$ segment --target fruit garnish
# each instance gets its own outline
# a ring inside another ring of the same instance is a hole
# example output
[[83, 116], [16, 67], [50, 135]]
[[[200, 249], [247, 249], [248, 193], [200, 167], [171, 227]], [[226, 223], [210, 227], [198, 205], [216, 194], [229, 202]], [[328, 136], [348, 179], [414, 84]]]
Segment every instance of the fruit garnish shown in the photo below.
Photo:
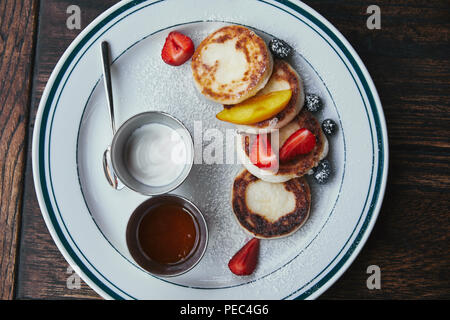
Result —
[[284, 161], [289, 160], [293, 158], [298, 155], [310, 153], [314, 148], [316, 144], [316, 138], [312, 132], [305, 128], [303, 128], [294, 132], [285, 142], [281, 148], [279, 156], [280, 157], [280, 161]]
[[253, 97], [235, 105], [225, 108], [215, 116], [220, 120], [237, 124], [252, 124], [272, 118], [274, 116], [284, 109], [291, 99], [292, 94], [292, 90], [288, 89], [289, 90], [283, 90], [271, 92], [267, 94]]
[[316, 180], [319, 184], [323, 184], [327, 182], [332, 173], [331, 166], [328, 160], [322, 160], [314, 170], [314, 174], [313, 175]]
[[250, 161], [256, 166], [260, 168], [277, 168], [278, 162], [276, 154], [273, 151], [270, 142], [267, 138], [267, 134], [258, 134], [256, 138], [251, 145], [250, 150]]
[[330, 136], [332, 135], [336, 132], [337, 126], [335, 122], [331, 119], [325, 119], [322, 123], [322, 129], [326, 135]]
[[161, 56], [164, 62], [170, 65], [174, 66], [178, 66], [184, 63], [191, 58], [194, 52], [194, 45], [191, 39], [187, 36], [179, 32], [175, 31], [170, 32], [166, 39], [165, 43], [162, 50]]
[[292, 49], [285, 41], [275, 38], [273, 38], [269, 43], [269, 48], [273, 55], [277, 57], [277, 58], [284, 59], [290, 56]]
[[252, 274], [256, 267], [258, 261], [259, 255], [259, 248], [260, 246], [259, 239], [253, 238], [242, 247], [231, 259], [228, 264], [229, 269], [235, 274], [240, 276], [244, 275], [248, 275]]
[[305, 98], [305, 105], [308, 111], [312, 112], [316, 112], [320, 110], [322, 108], [322, 104], [321, 100], [317, 95], [313, 94], [307, 94]]

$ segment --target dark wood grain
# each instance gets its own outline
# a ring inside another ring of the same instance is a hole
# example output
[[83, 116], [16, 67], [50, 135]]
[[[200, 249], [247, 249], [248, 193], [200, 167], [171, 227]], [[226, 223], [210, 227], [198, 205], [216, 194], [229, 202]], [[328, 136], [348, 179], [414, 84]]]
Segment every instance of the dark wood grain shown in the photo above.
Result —
[[[362, 58], [374, 81], [382, 102], [388, 129], [390, 160], [388, 184], [382, 209], [374, 229], [365, 247], [346, 273], [321, 298], [325, 299], [346, 298], [368, 299], [383, 298], [408, 299], [423, 298], [449, 298], [449, 218], [450, 198], [448, 194], [450, 183], [450, 110], [449, 105], [450, 83], [449, 39], [450, 7], [443, 1], [378, 1], [381, 11], [381, 30], [370, 30], [364, 27], [367, 18], [366, 9], [371, 1], [325, 1], [304, 1], [322, 14], [341, 31]], [[382, 290], [368, 290], [366, 286], [368, 276], [366, 272], [368, 265], [377, 265], [381, 267]]]
[[[388, 127], [390, 160], [389, 177], [384, 203], [374, 230], [364, 248], [351, 266], [335, 284], [320, 297], [324, 299], [383, 299], [450, 298], [449, 264], [450, 152], [450, 110], [449, 106], [450, 72], [449, 50], [450, 10], [448, 1], [424, 0], [376, 1], [381, 9], [381, 30], [366, 29], [366, 8], [375, 2], [368, 0], [348, 0], [344, 1], [326, 0], [305, 2], [320, 13], [342, 32], [359, 54], [372, 76], [382, 101]], [[68, 264], [62, 257], [50, 237], [42, 219], [34, 192], [30, 162], [28, 160], [26, 171], [17, 298], [98, 298], [97, 294], [83, 284], [81, 289], [69, 290], [66, 285]], [[116, 1], [71, 1], [41, 0], [39, 25], [29, 131], [33, 128], [34, 119], [40, 97], [51, 71], [64, 51], [79, 32], [65, 27], [67, 5], [79, 4], [83, 15], [82, 27]], [[366, 286], [368, 265], [378, 265], [381, 269], [381, 290], [369, 290]]]
[[27, 126], [28, 108], [31, 91], [31, 70], [37, 9], [35, 1], [25, 1], [8, 0], [0, 2], [0, 231], [0, 299], [13, 299], [16, 270], [17, 247], [19, 230], [25, 158], [26, 154], [25, 139]]

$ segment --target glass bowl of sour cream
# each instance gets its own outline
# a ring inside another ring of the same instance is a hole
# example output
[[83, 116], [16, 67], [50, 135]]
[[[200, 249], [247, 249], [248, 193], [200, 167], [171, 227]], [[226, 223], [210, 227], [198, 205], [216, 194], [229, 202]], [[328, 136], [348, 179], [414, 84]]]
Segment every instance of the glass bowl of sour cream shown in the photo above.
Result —
[[184, 182], [192, 168], [194, 156], [194, 147], [192, 138], [188, 130], [179, 120], [167, 113], [155, 111], [151, 111], [138, 114], [127, 120], [118, 130], [114, 136], [111, 146], [111, 156], [112, 164], [116, 174], [123, 184], [133, 190], [145, 195], [159, 195], [172, 191]]

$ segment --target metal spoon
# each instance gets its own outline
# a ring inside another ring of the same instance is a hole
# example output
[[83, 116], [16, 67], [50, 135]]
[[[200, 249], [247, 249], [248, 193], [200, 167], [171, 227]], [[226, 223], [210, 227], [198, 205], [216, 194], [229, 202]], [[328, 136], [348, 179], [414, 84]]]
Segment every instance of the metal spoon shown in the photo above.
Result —
[[[103, 73], [105, 88], [107, 95], [107, 100], [109, 107], [109, 111], [110, 117], [113, 136], [115, 135], [116, 131], [114, 114], [114, 110], [112, 88], [110, 66], [110, 59], [109, 46], [108, 42], [104, 41], [101, 44], [101, 48], [103, 69]], [[106, 178], [110, 185], [115, 189], [119, 190], [124, 187], [123, 183], [119, 180], [114, 171], [112, 164], [110, 152], [112, 147], [108, 146], [103, 155], [103, 167]]]

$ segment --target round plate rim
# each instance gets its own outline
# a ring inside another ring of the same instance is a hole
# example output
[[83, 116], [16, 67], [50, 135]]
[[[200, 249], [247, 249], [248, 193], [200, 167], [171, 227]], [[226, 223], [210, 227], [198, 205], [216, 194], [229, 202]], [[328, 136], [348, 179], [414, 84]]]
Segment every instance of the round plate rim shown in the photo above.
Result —
[[[382, 150], [382, 156], [378, 160], [378, 171], [383, 170], [381, 175], [375, 185], [378, 195], [374, 192], [372, 200], [376, 197], [375, 204], [365, 219], [369, 219], [367, 226], [358, 232], [363, 232], [356, 246], [347, 258], [348, 251], [341, 260], [346, 258], [342, 265], [337, 264], [321, 281], [326, 280], [309, 295], [302, 294], [301, 298], [316, 299], [341, 277], [358, 255], [368, 238], [374, 226], [381, 208], [386, 187], [387, 179], [389, 155], [386, 124], [381, 102], [374, 84], [370, 75], [362, 61], [351, 45], [339, 31], [321, 15], [304, 3], [285, 0], [271, 0], [302, 14], [300, 10], [309, 14], [309, 18], [313, 18], [329, 31], [341, 44], [341, 49], [346, 49], [350, 55], [345, 57], [354, 59], [353, 68], [358, 67], [360, 72], [359, 79], [365, 81], [368, 88], [366, 92], [370, 101], [370, 106], [376, 108], [378, 119], [377, 119], [381, 135], [376, 137]], [[40, 137], [41, 125], [47, 101], [57, 78], [64, 64], [77, 46], [88, 34], [111, 14], [118, 11], [133, 2], [138, 5], [146, 1], [140, 1], [127, 0], [118, 3], [105, 11], [92, 22], [80, 33], [66, 50], [55, 67], [48, 81], [39, 104], [33, 131], [32, 150], [32, 161], [33, 175], [36, 193], [43, 218], [50, 233], [59, 250], [70, 265], [82, 278], [87, 284], [103, 297], [108, 299], [123, 298], [112, 291], [107, 292], [97, 284], [95, 280], [80, 269], [75, 259], [64, 246], [51, 220], [44, 197], [41, 183], [38, 154], [38, 148], [41, 142]], [[151, 3], [162, 2], [166, 0], [158, 0]], [[258, 2], [270, 3], [262, 0]], [[334, 271], [337, 266], [338, 270]], [[328, 277], [331, 272], [332, 276]], [[295, 299], [300, 298], [298, 295]]]

